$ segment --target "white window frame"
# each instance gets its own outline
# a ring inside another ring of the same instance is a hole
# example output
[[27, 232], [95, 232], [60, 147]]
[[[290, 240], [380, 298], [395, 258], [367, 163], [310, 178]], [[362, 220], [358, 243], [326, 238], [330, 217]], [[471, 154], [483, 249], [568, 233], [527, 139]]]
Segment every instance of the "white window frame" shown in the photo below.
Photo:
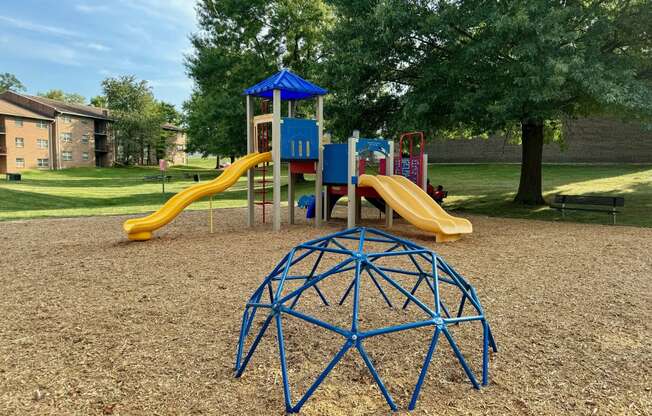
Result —
[[23, 158], [16, 158], [15, 160], [16, 168], [24, 168], [25, 166], [25, 159]]
[[81, 142], [83, 144], [88, 144], [90, 141], [90, 135], [89, 133], [85, 133], [82, 137]]
[[61, 132], [61, 141], [64, 143], [72, 143], [72, 133], [67, 132], [63, 132], [62, 134]]
[[18, 117], [14, 119], [14, 123], [16, 127], [23, 127], [23, 119]]
[[[24, 148], [25, 146], [25, 139], [22, 137], [16, 137], [15, 140], [15, 147], [18, 148]], [[19, 146], [19, 139], [21, 144]]]
[[70, 115], [64, 115], [66, 114], [62, 115], [62, 119], [64, 123], [69, 124], [72, 122], [72, 119]]
[[62, 151], [62, 160], [65, 161], [72, 161], [73, 159], [73, 152], [71, 151]]
[[45, 168], [49, 168], [49, 159], [47, 158], [38, 158], [37, 161], [37, 167], [41, 169]]
[[82, 160], [86, 161], [90, 160], [90, 157], [89, 152], [82, 152]]
[[44, 129], [48, 127], [48, 123], [46, 121], [42, 120], [37, 120], [36, 124], [38, 128], [42, 128]]
[[48, 149], [49, 147], [49, 141], [46, 139], [40, 138], [42, 139], [37, 139], [37, 148], [42, 149]]

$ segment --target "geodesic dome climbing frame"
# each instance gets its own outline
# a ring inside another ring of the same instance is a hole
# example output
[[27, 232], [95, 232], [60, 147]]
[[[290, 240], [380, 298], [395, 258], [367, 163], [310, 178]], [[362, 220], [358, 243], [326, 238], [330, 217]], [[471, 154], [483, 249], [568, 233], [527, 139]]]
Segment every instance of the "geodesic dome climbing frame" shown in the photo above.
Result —
[[[409, 409], [413, 411], [441, 334], [445, 338], [473, 387], [477, 389], [489, 383], [489, 347], [496, 353], [497, 348], [483, 309], [475, 289], [458, 273], [433, 251], [406, 240], [376, 229], [357, 227], [313, 240], [296, 246], [282, 259], [254, 292], [245, 306], [236, 353], [235, 372], [237, 378], [242, 375], [268, 329], [275, 323], [286, 411], [291, 413], [298, 412], [346, 353], [355, 349], [361, 357], [391, 409], [397, 411], [397, 406], [378, 373], [364, 346], [365, 341], [377, 336], [428, 327], [433, 330], [421, 369], [412, 392]], [[284, 320], [292, 318], [343, 337], [343, 345], [296, 403], [292, 403], [284, 334]], [[383, 286], [388, 286], [404, 299], [403, 310], [414, 304], [423, 318], [409, 322], [367, 329], [360, 326], [361, 282], [368, 278], [389, 308], [395, 308]], [[333, 278], [347, 273], [352, 274], [352, 280], [339, 300], [340, 306], [353, 295], [350, 327], [331, 323], [298, 310], [297, 305], [306, 291], [314, 291], [324, 306], [331, 306], [319, 285]], [[482, 331], [482, 374], [479, 382], [451, 333], [451, 326], [480, 322]], [[441, 292], [453, 290], [459, 300], [454, 315], [445, 303]], [[424, 301], [416, 293], [422, 284], [433, 297]], [[251, 331], [256, 314], [266, 314], [257, 331]], [[320, 270], [330, 255], [337, 258]], [[411, 286], [399, 283], [399, 277], [410, 282]]]

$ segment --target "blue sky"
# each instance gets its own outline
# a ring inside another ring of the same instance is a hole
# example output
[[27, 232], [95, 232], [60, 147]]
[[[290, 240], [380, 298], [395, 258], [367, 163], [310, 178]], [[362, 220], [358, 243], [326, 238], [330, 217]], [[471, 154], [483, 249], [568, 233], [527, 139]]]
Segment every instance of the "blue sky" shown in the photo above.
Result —
[[81, 94], [88, 98], [101, 93], [101, 81], [108, 76], [130, 74], [149, 81], [156, 97], [179, 106], [191, 95], [192, 83], [185, 74], [183, 56], [191, 51], [188, 36], [196, 30], [195, 0], [6, 0], [0, 10], [0, 72], [14, 73], [27, 88], [28, 93], [34, 94], [52, 89], [60, 89]]

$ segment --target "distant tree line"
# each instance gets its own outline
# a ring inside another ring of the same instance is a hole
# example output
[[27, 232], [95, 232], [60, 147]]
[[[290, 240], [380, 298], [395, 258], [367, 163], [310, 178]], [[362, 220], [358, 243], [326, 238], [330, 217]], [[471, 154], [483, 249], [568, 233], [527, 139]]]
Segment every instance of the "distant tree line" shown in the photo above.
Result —
[[326, 100], [327, 127], [336, 137], [345, 138], [356, 128], [366, 135], [395, 136], [398, 131], [416, 129], [429, 131], [430, 135], [467, 137], [497, 133], [513, 133], [521, 138], [523, 154], [520, 183], [514, 201], [525, 204], [543, 204], [541, 163], [543, 142], [560, 137], [560, 120], [581, 116], [613, 114], [626, 119], [649, 120], [652, 116], [652, 41], [649, 24], [652, 20], [652, 3], [646, 0], [569, 1], [397, 0], [197, 0], [199, 31], [192, 37], [193, 51], [187, 58], [188, 73], [196, 84], [192, 96], [184, 105], [189, 136], [189, 148], [206, 154], [239, 155], [245, 153], [245, 119], [242, 90], [281, 68], [287, 68], [328, 88], [332, 93]]

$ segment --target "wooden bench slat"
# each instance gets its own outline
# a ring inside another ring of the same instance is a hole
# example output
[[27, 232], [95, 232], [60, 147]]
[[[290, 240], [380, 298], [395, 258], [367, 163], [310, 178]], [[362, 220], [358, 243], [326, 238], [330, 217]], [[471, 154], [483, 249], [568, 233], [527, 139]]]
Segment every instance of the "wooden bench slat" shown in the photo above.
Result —
[[586, 205], [607, 206], [624, 207], [624, 198], [622, 197], [599, 196], [589, 195], [565, 195], [557, 194], [554, 199], [554, 203], [559, 204], [569, 204]]

